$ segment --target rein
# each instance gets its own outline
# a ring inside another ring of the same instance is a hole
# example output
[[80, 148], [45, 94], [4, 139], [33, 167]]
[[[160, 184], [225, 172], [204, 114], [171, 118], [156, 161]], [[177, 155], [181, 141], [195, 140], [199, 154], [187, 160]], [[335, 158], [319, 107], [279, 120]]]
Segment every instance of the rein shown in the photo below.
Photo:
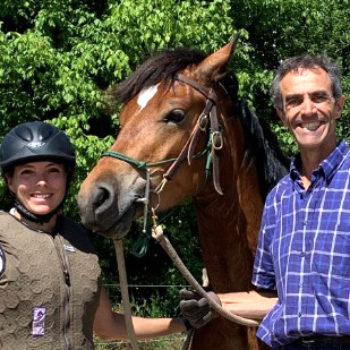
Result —
[[[218, 99], [217, 95], [213, 89], [208, 89], [200, 85], [192, 79], [181, 74], [176, 74], [175, 80], [190, 86], [206, 97], [206, 101], [205, 108], [199, 116], [195, 125], [187, 141], [176, 158], [170, 158], [158, 161], [152, 162], [141, 161], [118, 152], [108, 151], [102, 154], [102, 157], [112, 157], [134, 166], [138, 169], [145, 171], [146, 175], [146, 182], [145, 197], [136, 201], [144, 204], [144, 220], [143, 233], [146, 233], [146, 229], [150, 200], [150, 192], [156, 193], [159, 197], [167, 182], [171, 180], [181, 164], [186, 160], [190, 166], [192, 160], [206, 155], [205, 184], [209, 175], [211, 165], [212, 167], [214, 188], [218, 194], [223, 195], [219, 179], [220, 175], [219, 168], [219, 157], [218, 153], [223, 147], [223, 139], [218, 119], [218, 111], [217, 109]], [[210, 306], [219, 314], [230, 321], [247, 326], [259, 326], [257, 321], [238, 316], [228, 312], [221, 307], [218, 303], [209, 296], [191, 274], [181, 260], [167, 238], [163, 234], [162, 227], [158, 224], [155, 212], [156, 208], [152, 208], [153, 220], [152, 237], [157, 240], [172, 260], [184, 277], [200, 295], [208, 299]], [[161, 183], [153, 190], [151, 190], [151, 181], [150, 168], [167, 163], [172, 163], [164, 174]], [[138, 349], [138, 347], [132, 324], [130, 312], [129, 311], [126, 320], [128, 335], [134, 349]], [[206, 146], [202, 151], [195, 153], [195, 149], [201, 133], [208, 131], [208, 140]], [[127, 287], [126, 290], [122, 295], [124, 304], [128, 303], [128, 296]], [[116, 250], [117, 256], [121, 251]], [[125, 284], [127, 284], [126, 278], [124, 278]], [[130, 306], [124, 305], [125, 308]]]

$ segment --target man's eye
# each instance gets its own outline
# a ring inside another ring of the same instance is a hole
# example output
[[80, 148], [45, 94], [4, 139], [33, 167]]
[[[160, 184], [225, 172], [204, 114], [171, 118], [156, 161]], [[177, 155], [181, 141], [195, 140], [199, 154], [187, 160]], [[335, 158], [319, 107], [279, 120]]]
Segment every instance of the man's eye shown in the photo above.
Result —
[[173, 110], [165, 116], [164, 121], [168, 123], [170, 122], [178, 124], [179, 123], [183, 121], [185, 117], [185, 111], [181, 109], [175, 109]]
[[313, 101], [317, 103], [323, 102], [327, 100], [328, 97], [327, 96], [323, 94], [318, 94], [320, 95], [314, 95], [312, 98]]
[[301, 101], [299, 100], [301, 99], [293, 98], [286, 101], [286, 103], [287, 106], [295, 106], [299, 104], [300, 104]]

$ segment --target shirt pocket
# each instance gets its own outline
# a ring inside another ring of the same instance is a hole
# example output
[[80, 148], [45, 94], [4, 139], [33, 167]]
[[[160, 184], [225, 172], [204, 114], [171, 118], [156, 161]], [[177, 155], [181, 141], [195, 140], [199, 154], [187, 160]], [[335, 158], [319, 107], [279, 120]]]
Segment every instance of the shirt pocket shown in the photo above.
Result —
[[332, 275], [335, 279], [339, 278], [346, 279], [348, 284], [350, 281], [350, 223], [346, 222], [341, 222], [333, 232], [329, 232], [318, 238], [318, 241], [315, 246], [313, 261], [314, 272], [318, 273], [325, 277]]

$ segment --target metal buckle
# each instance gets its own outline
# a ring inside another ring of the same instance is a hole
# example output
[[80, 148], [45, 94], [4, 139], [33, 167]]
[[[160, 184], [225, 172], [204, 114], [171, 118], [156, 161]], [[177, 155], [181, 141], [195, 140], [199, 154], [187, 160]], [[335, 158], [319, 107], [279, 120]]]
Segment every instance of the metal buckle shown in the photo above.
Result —
[[[221, 150], [223, 147], [223, 140], [221, 131], [214, 131], [212, 135], [212, 145], [213, 149], [217, 150]], [[216, 141], [216, 136], [218, 136], [218, 141], [219, 141], [218, 145], [215, 141]]]
[[202, 112], [198, 119], [198, 125], [200, 130], [204, 132], [206, 131], [208, 124], [208, 119], [207, 115], [203, 112]]

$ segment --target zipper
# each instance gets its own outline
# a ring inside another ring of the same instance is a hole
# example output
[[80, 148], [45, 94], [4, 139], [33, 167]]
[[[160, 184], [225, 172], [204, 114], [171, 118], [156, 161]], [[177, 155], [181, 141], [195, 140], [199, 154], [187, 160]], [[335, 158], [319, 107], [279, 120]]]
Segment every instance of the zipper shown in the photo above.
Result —
[[70, 314], [69, 310], [70, 296], [70, 290], [71, 284], [67, 257], [64, 252], [61, 237], [58, 233], [55, 233], [54, 236], [51, 236], [52, 241], [55, 248], [60, 261], [64, 279], [65, 283], [65, 287], [64, 310], [64, 315], [65, 315], [63, 335], [66, 347], [66, 350], [70, 350], [71, 348], [68, 333], [68, 329], [70, 322]]

